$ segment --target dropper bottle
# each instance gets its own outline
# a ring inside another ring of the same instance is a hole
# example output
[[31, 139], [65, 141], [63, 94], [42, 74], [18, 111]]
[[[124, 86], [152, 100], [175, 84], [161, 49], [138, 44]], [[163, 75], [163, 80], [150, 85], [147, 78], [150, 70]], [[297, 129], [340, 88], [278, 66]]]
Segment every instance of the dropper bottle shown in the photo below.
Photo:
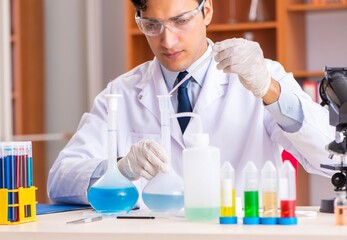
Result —
[[284, 225], [290, 225], [297, 224], [297, 219], [295, 214], [296, 204], [296, 173], [294, 168], [290, 161], [286, 160], [281, 168], [279, 179], [280, 209], [280, 218], [278, 219], [278, 223]]
[[255, 165], [252, 161], [249, 161], [246, 165], [243, 170], [244, 195], [244, 213], [243, 224], [244, 224], [248, 225], [259, 224], [260, 220], [259, 219], [259, 212], [258, 179], [258, 171]]
[[[217, 148], [209, 145], [209, 134], [202, 134], [202, 125], [200, 131], [193, 135], [193, 141], [192, 146], [183, 150], [182, 154], [184, 185], [184, 207], [186, 219], [190, 221], [211, 222], [218, 222], [220, 214], [220, 150]], [[191, 113], [192, 116], [200, 120], [197, 122], [201, 123], [201, 120], [198, 115]], [[184, 116], [179, 114], [174, 114], [177, 116]]]
[[261, 218], [260, 219], [260, 223], [263, 224], [277, 224], [278, 199], [277, 188], [277, 171], [274, 165], [271, 161], [266, 161], [261, 171], [261, 185], [263, 213]]
[[235, 173], [234, 169], [230, 163], [225, 161], [221, 168], [221, 209], [220, 224], [237, 224], [236, 210], [235, 181]]

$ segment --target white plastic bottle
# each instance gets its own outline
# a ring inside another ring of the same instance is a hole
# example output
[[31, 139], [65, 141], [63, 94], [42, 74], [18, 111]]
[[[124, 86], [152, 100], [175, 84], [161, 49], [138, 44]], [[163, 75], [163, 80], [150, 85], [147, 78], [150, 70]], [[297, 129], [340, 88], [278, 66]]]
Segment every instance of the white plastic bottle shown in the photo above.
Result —
[[194, 146], [186, 149], [182, 152], [183, 164], [184, 186], [184, 199], [185, 217], [190, 221], [213, 221], [218, 222], [220, 214], [220, 152], [218, 148], [209, 146], [209, 134], [196, 134], [194, 137]]

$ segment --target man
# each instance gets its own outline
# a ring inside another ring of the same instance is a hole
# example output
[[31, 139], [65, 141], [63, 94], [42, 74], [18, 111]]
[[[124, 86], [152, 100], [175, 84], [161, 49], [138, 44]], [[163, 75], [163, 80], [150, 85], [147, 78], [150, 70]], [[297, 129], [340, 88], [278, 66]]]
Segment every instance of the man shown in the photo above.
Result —
[[[206, 28], [210, 24], [213, 13], [212, 0], [132, 0], [136, 10], [136, 20], [140, 30], [144, 33], [155, 56], [154, 60], [147, 62], [120, 76], [109, 84], [96, 98], [93, 107], [89, 113], [84, 114], [76, 133], [59, 155], [48, 176], [48, 195], [54, 202], [87, 203], [86, 194], [88, 188], [105, 172], [107, 155], [107, 114], [104, 95], [108, 93], [117, 93], [123, 95], [118, 111], [118, 166], [122, 174], [135, 182], [140, 192], [147, 182], [160, 171], [166, 171], [170, 166], [182, 177], [181, 151], [187, 147], [197, 126], [196, 120], [191, 119], [184, 123], [175, 119], [171, 120], [171, 140], [172, 156], [168, 156], [160, 143], [160, 114], [157, 95], [168, 94], [176, 83], [180, 72], [191, 72], [199, 66], [187, 83], [187, 91], [190, 103], [190, 109], [202, 118], [204, 132], [210, 133], [210, 144], [221, 149], [221, 162], [229, 161], [236, 170], [236, 188], [238, 195], [242, 193], [240, 175], [247, 161], [254, 161], [260, 169], [267, 159], [273, 161], [278, 168], [281, 163], [280, 154], [284, 148], [293, 154], [308, 172], [327, 175], [319, 164], [327, 161], [327, 154], [323, 148], [334, 138], [334, 129], [329, 126], [327, 111], [311, 100], [301, 89], [291, 74], [286, 73], [279, 63], [264, 58], [259, 44], [243, 39], [230, 39], [214, 44], [206, 38]], [[181, 101], [175, 91], [171, 97], [172, 102], [171, 113], [180, 112]], [[213, 52], [216, 56], [207, 62], [203, 61]]]

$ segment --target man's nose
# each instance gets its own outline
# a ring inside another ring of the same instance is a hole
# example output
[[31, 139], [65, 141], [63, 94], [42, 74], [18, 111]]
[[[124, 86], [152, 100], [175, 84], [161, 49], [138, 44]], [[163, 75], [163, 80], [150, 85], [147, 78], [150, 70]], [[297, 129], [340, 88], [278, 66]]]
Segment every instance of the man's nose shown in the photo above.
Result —
[[177, 34], [172, 31], [170, 27], [171, 26], [164, 26], [163, 32], [161, 33], [162, 37], [162, 46], [168, 49], [172, 48], [177, 43], [178, 39]]

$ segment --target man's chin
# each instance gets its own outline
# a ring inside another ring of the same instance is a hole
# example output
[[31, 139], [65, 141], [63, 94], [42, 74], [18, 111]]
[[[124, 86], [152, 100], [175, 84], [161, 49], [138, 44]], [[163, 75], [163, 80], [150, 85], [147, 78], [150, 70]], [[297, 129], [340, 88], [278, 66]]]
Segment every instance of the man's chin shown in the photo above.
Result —
[[161, 62], [161, 63], [164, 67], [170, 71], [174, 72], [178, 72], [186, 70], [189, 66], [190, 65], [185, 64], [181, 61], [174, 61], [176, 62], [169, 61], [171, 62], [166, 61], [165, 62]]

